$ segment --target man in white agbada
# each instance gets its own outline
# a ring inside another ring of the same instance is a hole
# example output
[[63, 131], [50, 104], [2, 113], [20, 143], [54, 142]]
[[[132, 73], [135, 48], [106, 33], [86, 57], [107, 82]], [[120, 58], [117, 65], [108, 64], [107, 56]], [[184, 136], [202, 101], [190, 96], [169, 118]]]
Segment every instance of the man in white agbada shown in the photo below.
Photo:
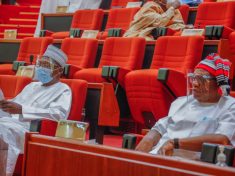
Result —
[[41, 28], [41, 14], [44, 13], [56, 13], [56, 10], [57, 6], [67, 6], [72, 5], [75, 7], [72, 9], [97, 9], [99, 8], [102, 1], [103, 0], [42, 0], [41, 7], [40, 6], [40, 11], [36, 28], [34, 36], [39, 36]]
[[160, 119], [150, 131], [137, 146], [136, 150], [144, 152], [149, 152], [152, 154], [174, 155], [174, 149], [180, 149], [200, 152], [203, 143], [206, 142], [210, 143], [227, 144], [235, 145], [235, 99], [229, 96], [229, 88], [228, 79], [230, 64], [228, 60], [221, 59], [218, 54], [212, 54], [208, 56], [196, 66], [194, 73], [189, 75], [192, 85], [191, 89], [193, 95], [179, 98], [171, 105], [169, 113], [167, 117]]
[[[7, 167], [7, 175], [12, 175], [19, 154], [23, 152], [24, 146], [24, 139], [25, 133], [29, 131], [30, 121], [34, 119], [46, 118], [54, 120], [66, 119], [69, 115], [71, 104], [71, 99], [72, 97], [70, 88], [67, 85], [60, 82], [59, 79], [62, 73], [67, 60], [67, 56], [59, 49], [51, 45], [49, 45], [47, 49], [42, 58], [37, 60], [35, 71], [35, 80], [38, 80], [38, 82], [33, 82], [28, 85], [23, 89], [21, 93], [11, 100], [4, 100], [0, 101], [0, 107], [2, 111], [4, 111], [5, 115], [0, 117], [0, 146], [4, 147], [5, 150], [7, 144], [8, 148]], [[2, 157], [0, 159], [0, 174], [2, 170], [5, 170], [2, 165], [6, 165], [6, 159], [4, 162]], [[0, 153], [5, 151], [0, 149]], [[6, 113], [8, 113], [8, 117], [6, 117]], [[2, 173], [4, 176], [6, 175]]]

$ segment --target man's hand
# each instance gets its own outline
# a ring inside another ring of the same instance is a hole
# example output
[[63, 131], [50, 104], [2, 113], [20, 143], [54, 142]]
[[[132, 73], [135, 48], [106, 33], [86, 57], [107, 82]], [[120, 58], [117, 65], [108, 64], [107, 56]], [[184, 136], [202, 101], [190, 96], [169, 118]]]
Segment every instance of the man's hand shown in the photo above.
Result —
[[140, 142], [137, 146], [135, 150], [143, 152], [147, 152], [146, 153], [151, 151], [154, 145], [154, 140], [151, 138], [147, 136], [145, 136]]
[[174, 141], [172, 140], [168, 140], [160, 149], [158, 153], [162, 155], [171, 156], [173, 155], [174, 145]]
[[180, 5], [180, 1], [176, 0], [172, 0], [174, 1], [167, 3], [167, 9], [171, 7], [175, 8], [173, 9], [178, 9], [179, 8], [181, 4]]
[[22, 114], [22, 107], [21, 105], [14, 102], [9, 101], [5, 100], [1, 100], [3, 101], [0, 101], [0, 107], [2, 110], [11, 114]]

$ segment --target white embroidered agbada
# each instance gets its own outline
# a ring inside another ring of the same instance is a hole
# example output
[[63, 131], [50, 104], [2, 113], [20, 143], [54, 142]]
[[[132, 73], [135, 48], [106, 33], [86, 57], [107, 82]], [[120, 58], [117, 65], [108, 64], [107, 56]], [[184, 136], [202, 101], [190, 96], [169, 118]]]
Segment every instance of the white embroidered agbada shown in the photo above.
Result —
[[102, 1], [103, 0], [42, 0], [41, 7], [40, 6], [40, 11], [36, 28], [34, 36], [37, 37], [39, 36], [41, 28], [41, 14], [44, 13], [56, 13], [56, 9], [58, 5], [67, 5], [71, 3], [73, 3], [77, 4], [76, 9], [97, 9], [99, 8]]
[[[67, 119], [70, 111], [72, 97], [70, 88], [65, 84], [59, 82], [47, 87], [43, 86], [41, 82], [32, 82], [24, 88], [22, 92], [13, 99], [11, 100], [13, 101], [21, 105], [22, 105], [22, 115], [9, 115], [12, 117], [0, 117], [0, 137], [4, 142], [8, 144], [7, 172], [7, 175], [12, 175], [19, 154], [23, 153], [24, 145], [24, 139], [25, 133], [29, 131], [30, 121], [34, 119], [46, 118], [56, 120]], [[1, 148], [0, 151], [5, 152]]]
[[186, 97], [181, 97], [172, 103], [168, 116], [159, 120], [152, 129], [158, 131], [162, 136], [157, 145], [153, 149], [150, 153], [153, 154], [157, 154], [162, 145], [170, 139], [177, 138], [184, 138], [198, 136], [208, 134], [222, 134], [228, 137], [232, 144], [235, 145], [235, 99], [229, 96], [225, 96], [221, 97], [218, 103], [200, 103], [190, 95], [188, 102]]

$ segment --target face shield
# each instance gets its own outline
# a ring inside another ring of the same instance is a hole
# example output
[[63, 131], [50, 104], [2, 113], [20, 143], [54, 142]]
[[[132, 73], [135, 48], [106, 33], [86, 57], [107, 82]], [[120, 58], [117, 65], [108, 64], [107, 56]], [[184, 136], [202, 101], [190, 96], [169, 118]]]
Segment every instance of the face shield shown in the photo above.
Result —
[[61, 68], [54, 60], [48, 57], [43, 56], [43, 57], [37, 59], [35, 67], [35, 73], [34, 80], [37, 80], [43, 83], [44, 84], [51, 82], [57, 74], [61, 74], [60, 73], [59, 71], [56, 75], [53, 75], [53, 72]]
[[201, 75], [193, 73], [188, 73], [187, 78], [187, 100], [189, 100], [189, 97], [193, 95], [194, 97], [203, 96], [205, 98], [209, 95], [210, 91], [210, 86], [209, 84], [211, 80], [216, 80], [216, 78], [209, 75]]
[[42, 67], [48, 69], [52, 70], [50, 71], [53, 72], [53, 70], [54, 70], [59, 68], [58, 64], [56, 64], [54, 60], [48, 57], [44, 56], [41, 57], [38, 57], [37, 62], [36, 60], [36, 65], [34, 66], [38, 67]]

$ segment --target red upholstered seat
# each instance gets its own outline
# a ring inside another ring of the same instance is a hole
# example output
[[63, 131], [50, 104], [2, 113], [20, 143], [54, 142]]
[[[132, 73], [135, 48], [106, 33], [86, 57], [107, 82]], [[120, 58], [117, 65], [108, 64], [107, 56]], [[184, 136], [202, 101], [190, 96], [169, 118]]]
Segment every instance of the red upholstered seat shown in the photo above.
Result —
[[122, 30], [122, 34], [128, 29], [131, 22], [133, 20], [134, 16], [140, 8], [124, 8], [122, 9], [111, 9], [109, 13], [108, 19], [105, 30], [104, 32], [100, 32], [97, 38], [100, 39], [104, 39], [108, 37], [108, 30], [112, 28], [121, 28]]
[[235, 29], [235, 4], [234, 0], [230, 2], [213, 2], [203, 3], [199, 5], [195, 22], [194, 27], [197, 28], [203, 28], [208, 25], [220, 25], [224, 26], [223, 34], [222, 37], [224, 38], [228, 38], [229, 34]]
[[[53, 39], [49, 37], [45, 37], [39, 38], [30, 37], [28, 38], [24, 38], [21, 43], [17, 59], [17, 61], [23, 61], [27, 63], [30, 63], [30, 56], [33, 55], [34, 57], [34, 64], [38, 55], [42, 55], [45, 51], [46, 50], [48, 45], [52, 43]], [[16, 72], [12, 71], [12, 64], [3, 64], [1, 65], [0, 66], [0, 73], [1, 75], [5, 74], [8, 75], [14, 75], [15, 73]]]
[[[77, 28], [81, 30], [100, 30], [101, 28], [104, 14], [103, 10], [99, 9], [95, 9], [97, 10], [77, 10], [74, 15], [73, 18], [71, 26], [71, 28]], [[63, 39], [70, 36], [68, 31], [64, 31], [62, 32], [56, 32], [52, 34], [52, 37], [56, 39]]]
[[[185, 74], [189, 69], [193, 69], [200, 60], [202, 55], [203, 45], [203, 38], [198, 36], [196, 37], [186, 37], [168, 36], [160, 37], [156, 42], [154, 54], [152, 62], [150, 69], [141, 70], [133, 71], [127, 74], [125, 80], [125, 85], [127, 97], [131, 111], [134, 120], [142, 124], [146, 124], [145, 119], [144, 112], [149, 112], [152, 114], [156, 121], [161, 118], [167, 115], [171, 103], [175, 98], [175, 96], [182, 96], [186, 94], [186, 83]], [[168, 68], [170, 72], [168, 76], [167, 84], [171, 90], [175, 95], [172, 95], [166, 87], [161, 82], [157, 80], [158, 74], [158, 70], [161, 68]]]
[[68, 78], [72, 78], [75, 72], [83, 68], [89, 68], [94, 66], [96, 55], [98, 47], [98, 41], [95, 39], [90, 39], [72, 38], [67, 38], [63, 40], [62, 43], [61, 49], [67, 54], [68, 58], [67, 64], [69, 64], [70, 65]]
[[106, 80], [101, 77], [101, 70], [103, 66], [116, 66], [120, 67], [118, 77], [118, 82], [123, 86], [125, 74], [131, 70], [140, 69], [142, 65], [144, 54], [146, 41], [142, 38], [109, 38], [107, 39], [106, 39], [103, 46], [103, 50], [100, 62], [98, 68], [96, 68], [84, 69], [75, 73], [74, 78], [87, 80], [89, 82], [106, 82]]

